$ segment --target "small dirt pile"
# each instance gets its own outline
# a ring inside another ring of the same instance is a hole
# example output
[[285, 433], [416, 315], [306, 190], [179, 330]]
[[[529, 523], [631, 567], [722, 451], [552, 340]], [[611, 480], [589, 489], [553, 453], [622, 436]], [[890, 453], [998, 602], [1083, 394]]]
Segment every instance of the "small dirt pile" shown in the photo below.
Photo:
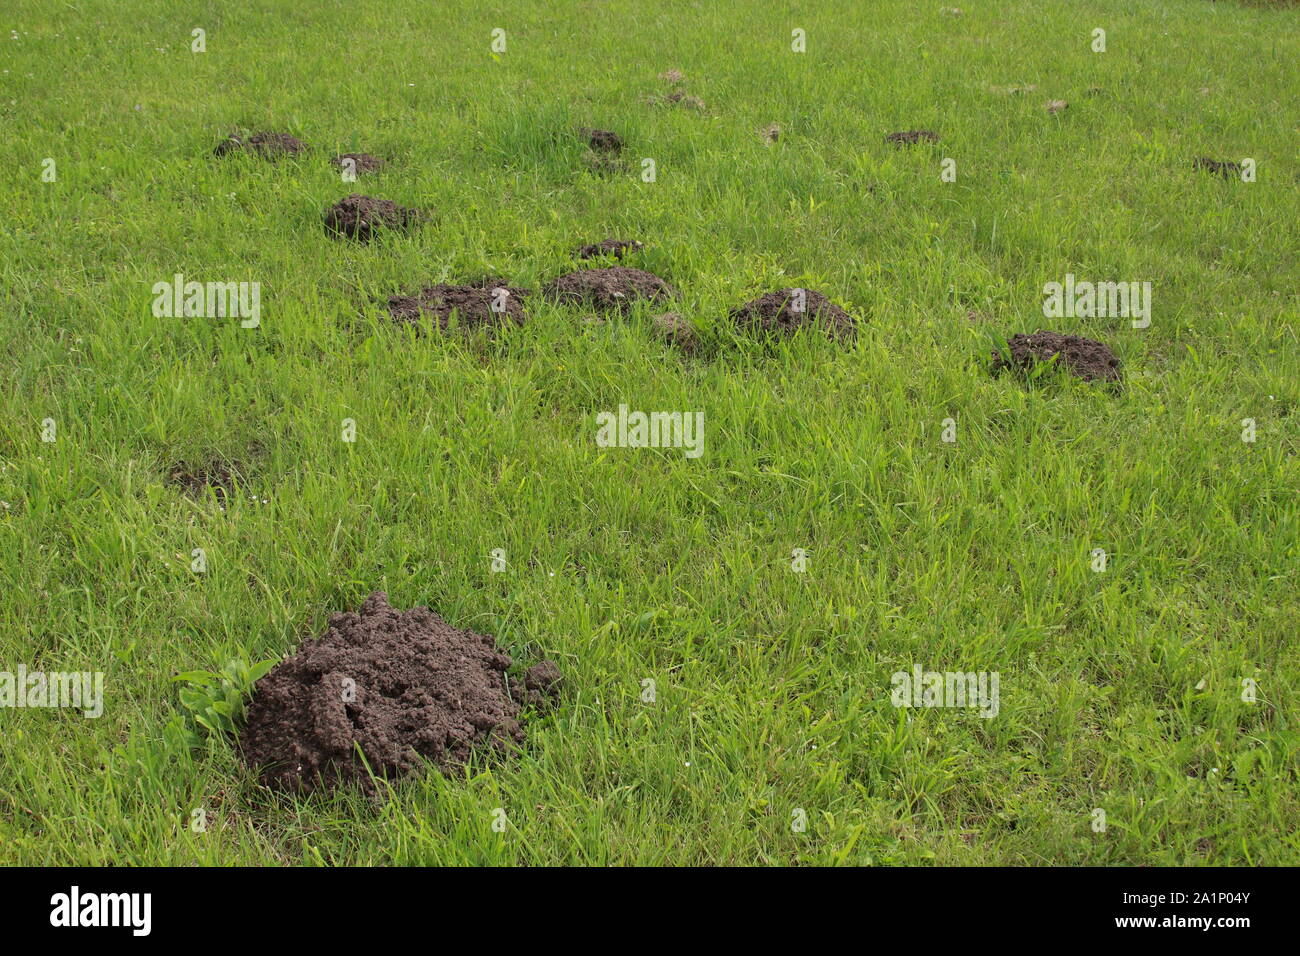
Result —
[[939, 134], [929, 130], [912, 130], [892, 133], [885, 137], [886, 142], [899, 146], [906, 145], [917, 145], [923, 142], [928, 143], [939, 143]]
[[406, 231], [420, 221], [422, 214], [417, 210], [401, 206], [391, 201], [357, 194], [351, 194], [325, 210], [324, 223], [327, 231], [366, 243], [385, 230]]
[[701, 342], [694, 326], [679, 314], [669, 312], [653, 317], [653, 329], [656, 335], [668, 344], [679, 349], [686, 354], [693, 354], [700, 350]]
[[580, 137], [588, 144], [589, 148], [598, 153], [616, 154], [621, 152], [624, 144], [618, 134], [609, 130], [581, 127], [578, 131]]
[[385, 161], [376, 156], [366, 153], [346, 153], [336, 156], [331, 160], [332, 164], [341, 170], [348, 171], [358, 174], [374, 172], [385, 166]]
[[386, 307], [394, 319], [400, 322], [421, 325], [430, 317], [440, 330], [445, 331], [451, 326], [454, 314], [463, 328], [509, 324], [522, 325], [526, 319], [522, 301], [528, 290], [510, 286], [502, 280], [485, 279], [476, 284], [464, 285], [440, 284], [428, 287], [413, 295], [391, 297]]
[[627, 312], [636, 299], [659, 301], [677, 297], [678, 292], [664, 280], [650, 272], [627, 267], [611, 267], [574, 271], [558, 277], [543, 289], [543, 294], [562, 304], [586, 305], [603, 312]]
[[1232, 179], [1241, 175], [1243, 166], [1237, 162], [1216, 160], [1209, 157], [1200, 157], [1194, 160], [1193, 168], [1199, 171], [1208, 172], [1226, 179]]
[[223, 156], [234, 153], [245, 153], [272, 160], [302, 154], [306, 148], [304, 143], [290, 134], [271, 132], [260, 132], [247, 136], [232, 134], [214, 149], [215, 156]]
[[815, 290], [791, 288], [770, 292], [748, 302], [731, 312], [729, 318], [744, 330], [769, 335], [790, 335], [804, 327], [817, 326], [836, 339], [849, 340], [855, 333], [855, 321], [851, 315]]
[[1048, 331], [1038, 331], [1032, 334], [1015, 334], [1007, 343], [1007, 353], [994, 349], [991, 369], [994, 375], [1009, 369], [1031, 374], [1038, 365], [1054, 361], [1057, 366], [1084, 380], [1091, 381], [1118, 382], [1122, 379], [1119, 359], [1106, 344], [1087, 338]]
[[198, 465], [194, 465], [184, 462], [178, 462], [168, 469], [168, 482], [192, 497], [201, 498], [205, 489], [211, 488], [216, 498], [223, 501], [233, 493], [236, 480], [235, 467], [214, 460]]
[[635, 240], [606, 239], [600, 242], [582, 246], [575, 253], [576, 258], [583, 260], [605, 256], [622, 259], [628, 254], [639, 251], [645, 247], [642, 242]]
[[390, 779], [419, 767], [423, 758], [445, 767], [466, 760], [477, 747], [508, 751], [525, 741], [524, 732], [517, 719], [523, 704], [540, 704], [556, 691], [561, 675], [554, 664], [546, 661], [527, 671], [522, 683], [506, 675], [512, 658], [498, 651], [492, 637], [452, 627], [425, 606], [403, 611], [392, 608], [383, 592], [374, 592], [357, 611], [334, 614], [323, 637], [305, 642], [294, 656], [280, 663], [256, 684], [239, 744], [244, 761], [259, 772], [262, 783], [279, 789], [304, 790], [353, 782], [370, 787], [366, 764], [376, 777]]

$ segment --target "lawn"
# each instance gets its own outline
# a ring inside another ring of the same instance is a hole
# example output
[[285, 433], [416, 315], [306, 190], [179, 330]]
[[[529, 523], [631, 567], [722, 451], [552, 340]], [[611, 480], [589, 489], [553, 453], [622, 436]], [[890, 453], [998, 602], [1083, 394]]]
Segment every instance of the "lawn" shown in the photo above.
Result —
[[[156, 0], [6, 1], [0, 20], [0, 122], [6, 138], [0, 293], [7, 352], [0, 365], [0, 670], [103, 672], [103, 716], [68, 709], [0, 707], [0, 862], [11, 864], [1300, 864], [1300, 342], [1300, 7], [1196, 0], [923, 4], [898, 0], [768, 3], [373, 0], [175, 4]], [[554, 659], [565, 677], [558, 703], [526, 713], [527, 743], [517, 754], [409, 774], [369, 795], [354, 786], [296, 796], [265, 789], [222, 734], [194, 743], [177, 673], [281, 659], [374, 591], [492, 636], [521, 665]], [[659, 338], [650, 302], [602, 320], [536, 294], [584, 245], [613, 236], [646, 243], [633, 262], [671, 282], [702, 346], [691, 354]], [[500, 332], [402, 328], [381, 308], [387, 296], [489, 275], [530, 291], [527, 323]], [[1072, 379], [989, 374], [1000, 340], [1043, 328], [1105, 341], [1123, 361], [1122, 389]], [[848, 344], [812, 332], [770, 342], [737, 331], [728, 312], [764, 292], [791, 287], [819, 290], [858, 320]], [[703, 453], [598, 444], [597, 415], [620, 407], [704, 413]], [[1116, 317], [1044, 318], [1044, 285], [1067, 279], [1152, 283], [1149, 326]], [[155, 316], [154, 285], [186, 280], [260, 283], [260, 320]], [[998, 708], [895, 707], [893, 675], [914, 670], [997, 675]], [[326, 234], [322, 210], [353, 191], [428, 211], [416, 229], [360, 244]], [[309, 151], [276, 163], [212, 150], [235, 129], [291, 132]], [[575, 128], [613, 129], [625, 142], [623, 167], [594, 170]], [[383, 156], [386, 167], [347, 184], [328, 158], [350, 150]], [[231, 493], [178, 487], [174, 473], [217, 467], [235, 475]], [[1192, 167], [1197, 157], [1251, 164], [1253, 182]], [[939, 143], [893, 146], [888, 133], [932, 129]]]

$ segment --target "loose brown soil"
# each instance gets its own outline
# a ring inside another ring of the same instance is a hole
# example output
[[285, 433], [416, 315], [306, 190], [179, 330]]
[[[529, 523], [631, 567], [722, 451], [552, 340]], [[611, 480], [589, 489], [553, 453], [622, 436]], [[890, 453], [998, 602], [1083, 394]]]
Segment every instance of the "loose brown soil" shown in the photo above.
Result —
[[423, 215], [417, 210], [400, 206], [391, 201], [357, 194], [351, 194], [325, 210], [324, 224], [327, 231], [363, 242], [367, 242], [384, 230], [405, 231], [420, 221]]
[[[454, 314], [462, 327], [495, 326], [507, 324], [522, 325], [526, 318], [521, 300], [528, 294], [526, 290], [510, 286], [500, 279], [485, 279], [478, 283], [467, 285], [450, 285], [440, 284], [425, 288], [415, 295], [390, 297], [387, 307], [394, 320], [420, 326], [431, 319], [444, 332], [451, 326]], [[500, 302], [505, 311], [493, 311], [493, 302]], [[506, 292], [504, 298], [497, 293], [498, 288]]]
[[1032, 334], [1015, 334], [1008, 342], [1009, 358], [996, 348], [992, 353], [993, 361], [991, 368], [994, 374], [1010, 369], [1029, 374], [1038, 365], [1054, 360], [1057, 366], [1084, 380], [1091, 381], [1118, 382], [1122, 377], [1119, 359], [1106, 344], [1087, 338], [1048, 331], [1038, 331]]
[[642, 242], [635, 240], [606, 239], [600, 242], [583, 246], [576, 251], [576, 258], [583, 260], [605, 256], [621, 259], [628, 254], [639, 251], [645, 247]]
[[1221, 161], [1206, 157], [1195, 158], [1193, 165], [1195, 169], [1218, 175], [1225, 179], [1230, 179], [1241, 176], [1242, 167], [1239, 163], [1228, 161]]
[[898, 146], [907, 145], [916, 145], [923, 142], [930, 143], [939, 143], [939, 137], [937, 133], [927, 130], [912, 130], [892, 133], [885, 137], [885, 141]]
[[675, 347], [688, 354], [694, 353], [699, 349], [700, 343], [695, 328], [679, 314], [669, 312], [654, 317], [653, 324], [656, 333], [671, 346]]
[[587, 143], [592, 150], [598, 153], [609, 153], [616, 154], [622, 151], [623, 145], [621, 138], [613, 131], [583, 127], [578, 130], [579, 134]]
[[630, 164], [620, 156], [619, 152], [608, 152], [589, 149], [583, 153], [583, 161], [588, 171], [596, 175], [606, 177], [625, 174], [631, 170]]
[[706, 105], [702, 99], [684, 91], [678, 90], [670, 93], [665, 97], [665, 102], [669, 104], [702, 111], [706, 109]]
[[842, 340], [850, 339], [855, 333], [855, 321], [851, 315], [815, 290], [803, 290], [803, 311], [797, 311], [796, 289], [790, 288], [770, 292], [746, 303], [730, 313], [730, 318], [746, 331], [770, 335], [788, 335], [806, 327], [818, 327], [833, 337]]
[[453, 627], [424, 606], [403, 611], [392, 608], [384, 592], [374, 592], [357, 611], [334, 614], [323, 637], [304, 642], [295, 655], [280, 663], [256, 684], [239, 744], [242, 757], [268, 787], [296, 791], [355, 782], [370, 790], [367, 764], [376, 778], [391, 779], [421, 767], [422, 758], [444, 768], [466, 761], [477, 748], [509, 752], [526, 739], [518, 718], [522, 705], [543, 703], [558, 690], [559, 670], [547, 661], [527, 671], [522, 682], [507, 676], [513, 660], [498, 650], [492, 637]]
[[635, 299], [659, 301], [675, 298], [679, 293], [661, 278], [649, 272], [627, 267], [611, 267], [575, 271], [556, 278], [543, 289], [543, 294], [562, 304], [587, 304], [599, 311], [628, 311]]
[[241, 152], [272, 160], [301, 154], [306, 148], [304, 143], [293, 136], [285, 133], [259, 132], [246, 137], [239, 134], [232, 134], [215, 148], [214, 153], [218, 156]]
[[168, 482], [192, 497], [201, 498], [205, 489], [210, 488], [217, 499], [223, 501], [232, 495], [237, 475], [235, 470], [229, 465], [215, 460], [199, 465], [179, 462], [168, 469]]
[[332, 164], [341, 170], [345, 168], [344, 163], [348, 160], [352, 161], [354, 171], [358, 174], [374, 172], [380, 169], [385, 165], [385, 161], [373, 155], [365, 153], [347, 153], [336, 156], [331, 160]]

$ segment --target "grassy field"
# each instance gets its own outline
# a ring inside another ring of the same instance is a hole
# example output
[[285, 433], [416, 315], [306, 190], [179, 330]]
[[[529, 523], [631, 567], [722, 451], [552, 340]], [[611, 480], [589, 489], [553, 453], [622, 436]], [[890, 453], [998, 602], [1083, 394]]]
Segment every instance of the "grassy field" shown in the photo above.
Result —
[[[1192, 0], [922, 4], [892, 0], [817, 3], [437, 2], [199, 3], [8, 0], [0, 20], [0, 112], [7, 148], [0, 296], [6, 340], [0, 412], [0, 668], [103, 671], [105, 713], [0, 708], [0, 862], [58, 864], [1300, 864], [1300, 580], [1300, 350], [1296, 330], [1300, 265], [1300, 14], [1295, 7]], [[567, 678], [560, 705], [533, 716], [519, 757], [405, 777], [380, 801], [351, 790], [294, 799], [262, 789], [225, 739], [187, 746], [175, 673], [280, 658], [375, 589], [496, 637], [521, 663], [552, 657]], [[573, 266], [572, 249], [613, 235], [648, 244], [635, 263], [675, 284], [707, 347], [688, 357], [655, 338], [650, 307], [595, 325], [578, 310], [532, 301], [529, 324], [504, 334], [419, 335], [394, 326], [374, 303], [425, 284], [495, 275], [532, 290]], [[987, 374], [992, 340], [1040, 327], [1105, 340], [1124, 361], [1125, 389]], [[859, 318], [851, 348], [808, 334], [772, 347], [732, 333], [727, 311], [762, 292], [795, 285], [820, 290]], [[619, 407], [705, 413], [705, 452], [597, 447], [595, 414]], [[197, 280], [261, 282], [261, 322], [154, 317], [152, 286], [178, 273]], [[1152, 283], [1152, 320], [1043, 318], [1043, 285], [1066, 277]], [[916, 667], [999, 674], [999, 713], [894, 707], [890, 675]], [[324, 234], [321, 210], [354, 190], [432, 212], [413, 234], [359, 246]], [[312, 147], [296, 162], [211, 156], [233, 128], [286, 130]], [[233, 462], [242, 481], [232, 499], [186, 495], [167, 480], [175, 463]], [[586, 168], [575, 126], [608, 127], [625, 138], [630, 169], [603, 176]], [[354, 149], [389, 159], [381, 173], [347, 185], [327, 158]], [[1193, 170], [1196, 156], [1257, 163], [1254, 183]], [[884, 135], [921, 127], [939, 132], [938, 146], [898, 150]], [[663, 104], [669, 68], [704, 106]]]

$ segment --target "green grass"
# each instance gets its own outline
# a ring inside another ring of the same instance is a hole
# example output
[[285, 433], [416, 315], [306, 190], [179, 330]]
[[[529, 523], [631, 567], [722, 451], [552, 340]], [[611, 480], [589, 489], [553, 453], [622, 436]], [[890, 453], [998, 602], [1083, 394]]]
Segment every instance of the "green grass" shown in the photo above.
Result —
[[[183, 14], [161, 0], [8, 1], [0, 25], [0, 123], [6, 131], [0, 297], [6, 339], [0, 412], [0, 668], [105, 671], [105, 716], [0, 709], [0, 862], [61, 864], [611, 864], [1300, 864], [1298, 587], [1300, 188], [1296, 9], [1195, 1], [961, 4], [963, 15], [900, 0], [807, 5], [573, 2], [482, 4], [425, 2], [207, 3]], [[192, 753], [169, 726], [181, 710], [172, 674], [281, 657], [376, 588], [496, 637], [521, 664], [551, 656], [568, 678], [560, 707], [534, 717], [518, 758], [404, 778], [378, 803], [352, 791], [297, 800], [264, 792], [223, 740]], [[592, 327], [576, 311], [534, 303], [529, 325], [502, 336], [415, 337], [382, 319], [373, 300], [428, 283], [500, 275], [531, 289], [570, 266], [571, 249], [612, 235], [647, 241], [639, 262], [675, 284], [709, 348], [686, 358], [655, 339], [648, 310]], [[1126, 364], [1125, 390], [987, 375], [990, 337], [1051, 327], [1109, 341]], [[727, 334], [726, 311], [758, 293], [795, 284], [821, 290], [860, 317], [859, 341], [847, 351], [810, 335], [772, 349]], [[596, 447], [595, 413], [618, 406], [706, 412], [705, 454]], [[1153, 282], [1154, 321], [1042, 319], [1042, 284], [1077, 277]], [[1000, 673], [1000, 714], [893, 708], [889, 675], [912, 667]], [[153, 317], [151, 286], [179, 272], [191, 279], [262, 282], [262, 323]], [[433, 221], [413, 235], [357, 247], [324, 235], [321, 209], [352, 190], [430, 209]], [[213, 146], [235, 126], [295, 132], [314, 149], [297, 163], [211, 158]], [[171, 464], [238, 460], [245, 483], [225, 510], [166, 484]], [[594, 176], [561, 131], [580, 124], [616, 129], [628, 143], [629, 172]], [[337, 150], [369, 150], [391, 160], [383, 173], [347, 186], [325, 160]], [[1190, 168], [1196, 156], [1257, 160], [1257, 182], [1223, 181]], [[706, 110], [646, 105], [675, 67]], [[883, 136], [912, 127], [939, 131], [938, 147], [894, 150]], [[811, 549], [807, 573], [790, 570], [791, 549]], [[206, 549], [209, 573], [190, 573], [191, 549]], [[207, 53], [188, 51], [193, 27], [207, 29]], [[957, 159], [958, 182], [940, 182], [941, 158]], [[490, 55], [492, 28], [507, 29], [507, 52]], [[1107, 53], [1090, 52], [1091, 28], [1107, 29]], [[490, 573], [491, 549], [506, 549], [509, 571]], [[657, 182], [638, 176], [642, 156], [657, 160]], [[769, 147], [756, 130], [775, 121], [783, 135]], [[790, 52], [794, 27], [807, 30], [807, 53]], [[340, 441], [341, 419], [356, 419], [357, 442]], [[1258, 680], [1258, 702], [1242, 701], [1242, 678]], [[1093, 548], [1109, 552], [1106, 573], [1090, 570]], [[1241, 441], [1242, 418], [1257, 420], [1257, 442]], [[41, 442], [42, 419], [56, 419], [57, 442]]]

